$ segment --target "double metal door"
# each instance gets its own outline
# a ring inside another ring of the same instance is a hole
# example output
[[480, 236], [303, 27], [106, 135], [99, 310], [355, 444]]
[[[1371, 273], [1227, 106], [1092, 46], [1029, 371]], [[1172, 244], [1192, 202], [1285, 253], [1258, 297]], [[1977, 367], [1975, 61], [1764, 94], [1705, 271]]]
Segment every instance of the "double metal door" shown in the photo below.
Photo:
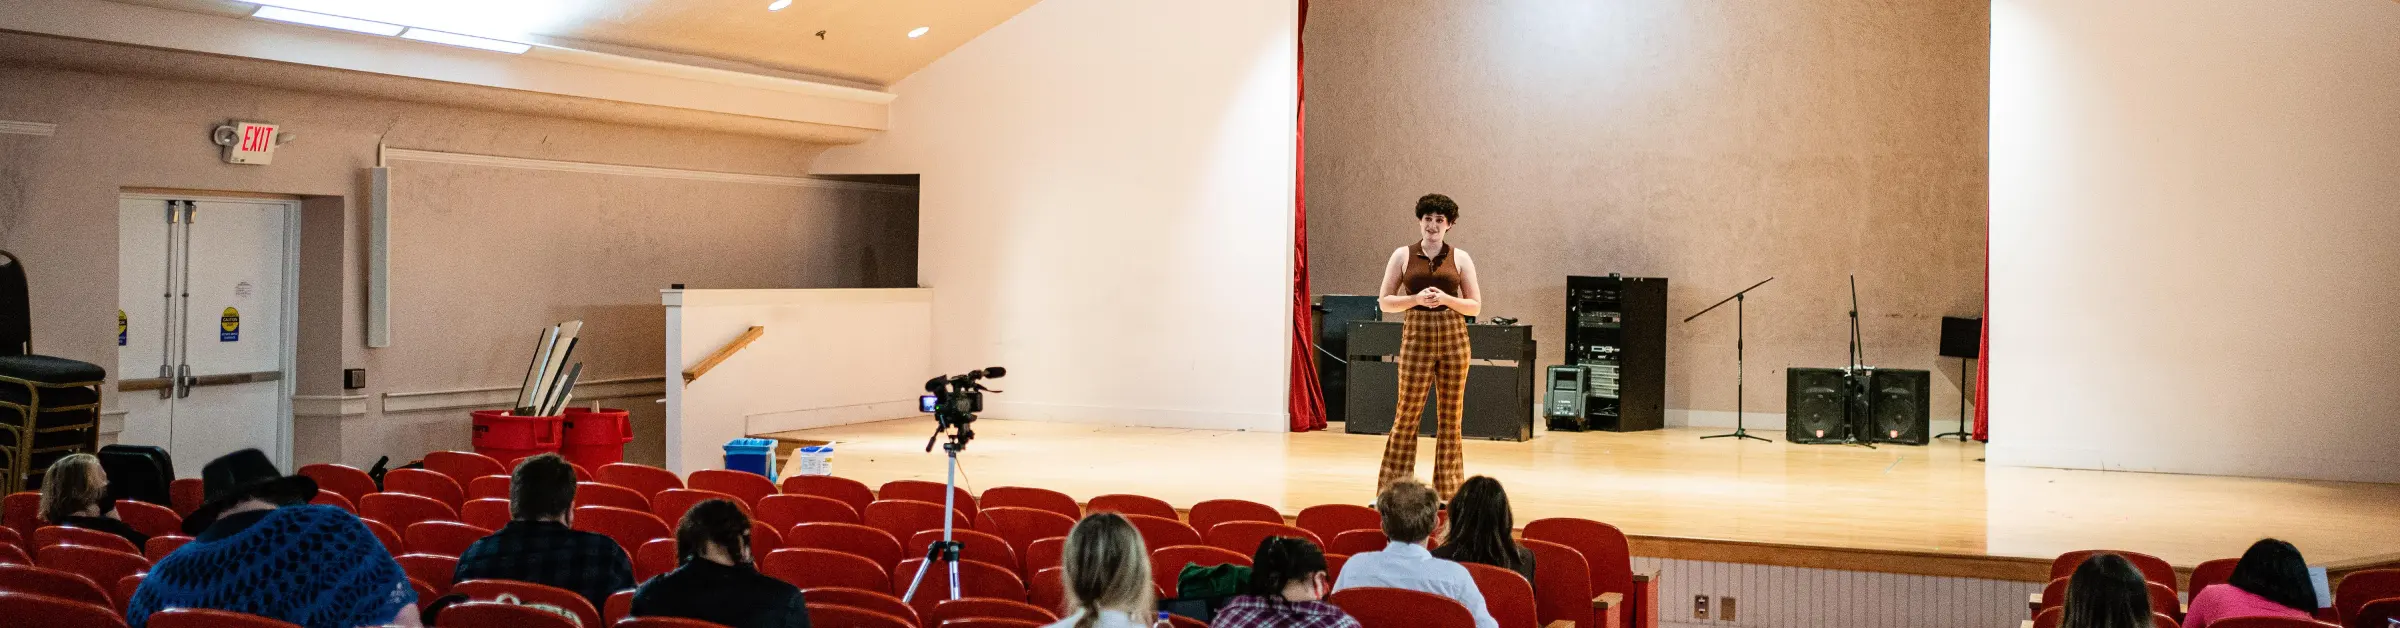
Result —
[[126, 412], [120, 443], [164, 446], [179, 460], [178, 475], [195, 478], [204, 462], [244, 448], [258, 448], [289, 469], [289, 412], [294, 303], [297, 203], [287, 201], [217, 200], [128, 194], [120, 202], [119, 408]]

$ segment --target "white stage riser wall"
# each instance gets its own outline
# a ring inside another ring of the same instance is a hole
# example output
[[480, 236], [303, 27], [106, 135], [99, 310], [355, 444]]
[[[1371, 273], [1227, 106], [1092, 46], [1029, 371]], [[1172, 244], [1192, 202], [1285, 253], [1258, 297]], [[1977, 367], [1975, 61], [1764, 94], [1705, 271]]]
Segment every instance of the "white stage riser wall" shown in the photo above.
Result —
[[[2042, 587], [2038, 583], [1896, 574], [1638, 557], [1632, 558], [1636, 571], [1659, 571], [1660, 626], [1668, 628], [1718, 628], [1734, 626], [1762, 628], [2003, 628], [2027, 619], [2026, 599]], [[1720, 598], [1729, 596], [1737, 599], [1737, 614], [1732, 621], [1717, 620]], [[1711, 619], [1693, 618], [1693, 598], [1697, 595], [1711, 596]]]

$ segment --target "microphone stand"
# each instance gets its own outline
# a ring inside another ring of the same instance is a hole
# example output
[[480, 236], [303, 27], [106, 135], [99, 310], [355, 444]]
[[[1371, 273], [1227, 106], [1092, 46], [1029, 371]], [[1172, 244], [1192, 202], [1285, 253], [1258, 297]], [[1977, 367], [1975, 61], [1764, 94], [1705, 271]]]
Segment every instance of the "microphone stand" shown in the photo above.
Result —
[[1872, 391], [1871, 380], [1872, 367], [1865, 367], [1863, 357], [1863, 342], [1855, 282], [1855, 276], [1851, 275], [1849, 279], [1852, 306], [1849, 311], [1849, 339], [1848, 356], [1849, 364], [1844, 370], [1845, 389], [1846, 395], [1843, 445], [1857, 445], [1876, 450], [1871, 440], [1859, 439], [1860, 422], [1873, 420], [1870, 407]]
[[1736, 304], [1737, 318], [1737, 393], [1736, 430], [1730, 433], [1700, 437], [1706, 439], [1733, 437], [1738, 441], [1744, 439], [1759, 440], [1763, 442], [1774, 442], [1769, 439], [1748, 434], [1745, 427], [1745, 414], [1743, 410], [1744, 394], [1744, 319], [1743, 304], [1747, 293], [1772, 281], [1774, 277], [1769, 277], [1722, 300], [1683, 320], [1687, 323], [1718, 308], [1728, 301]]

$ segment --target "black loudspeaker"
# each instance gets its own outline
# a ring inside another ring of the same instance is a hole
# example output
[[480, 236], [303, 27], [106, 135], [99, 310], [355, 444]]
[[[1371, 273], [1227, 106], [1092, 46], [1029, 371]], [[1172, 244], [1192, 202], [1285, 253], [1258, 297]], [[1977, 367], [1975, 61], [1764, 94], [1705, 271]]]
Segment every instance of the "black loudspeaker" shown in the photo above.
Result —
[[1792, 443], [1810, 444], [1841, 443], [1845, 437], [1846, 406], [1851, 396], [1845, 391], [1846, 377], [1841, 368], [1787, 368], [1786, 439]]
[[1928, 400], [1930, 371], [1903, 369], [1875, 369], [1869, 379], [1869, 400], [1872, 432], [1864, 439], [1877, 443], [1892, 443], [1912, 445], [1926, 445], [1930, 437]]
[[1332, 421], [1343, 421], [1347, 415], [1347, 384], [1348, 329], [1351, 322], [1380, 320], [1382, 313], [1375, 297], [1350, 295], [1317, 295], [1312, 309], [1314, 314], [1317, 351], [1313, 355], [1318, 372], [1320, 391], [1326, 407], [1326, 417]]
[[1946, 317], [1942, 319], [1938, 354], [1943, 357], [1950, 357], [1974, 359], [1979, 357], [1982, 318], [1971, 318]]

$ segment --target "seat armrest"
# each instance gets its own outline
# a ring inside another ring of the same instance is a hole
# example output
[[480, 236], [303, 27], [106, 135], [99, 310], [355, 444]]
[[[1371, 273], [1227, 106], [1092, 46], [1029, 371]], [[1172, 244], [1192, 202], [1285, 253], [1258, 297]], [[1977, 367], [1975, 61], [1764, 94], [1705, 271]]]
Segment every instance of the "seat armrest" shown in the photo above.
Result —
[[1593, 599], [1592, 603], [1595, 610], [1606, 610], [1619, 607], [1624, 603], [1623, 594], [1612, 592], [1601, 594]]
[[1570, 620], [1556, 620], [1543, 626], [1543, 628], [1575, 628], [1575, 623]]

